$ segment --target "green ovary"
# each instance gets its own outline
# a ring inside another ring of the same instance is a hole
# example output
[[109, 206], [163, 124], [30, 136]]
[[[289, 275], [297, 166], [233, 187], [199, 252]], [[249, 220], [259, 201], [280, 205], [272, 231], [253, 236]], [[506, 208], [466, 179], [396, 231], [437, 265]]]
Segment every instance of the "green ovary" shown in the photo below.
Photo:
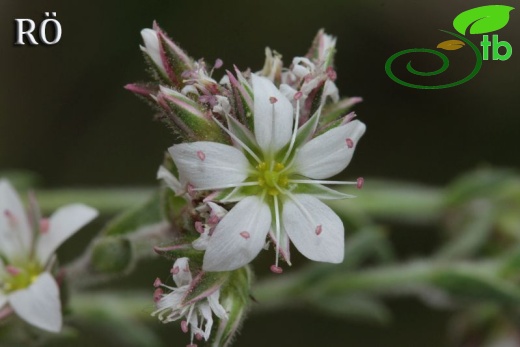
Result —
[[3, 291], [7, 293], [26, 288], [30, 286], [42, 272], [41, 265], [34, 263], [29, 263], [22, 267], [16, 267], [19, 272], [15, 274], [8, 274], [4, 277], [2, 286]]
[[268, 163], [262, 162], [256, 166], [258, 183], [269, 195], [274, 196], [278, 195], [280, 193], [280, 189], [288, 187], [288, 177], [283, 171], [285, 167], [284, 165], [278, 162], [273, 162]]

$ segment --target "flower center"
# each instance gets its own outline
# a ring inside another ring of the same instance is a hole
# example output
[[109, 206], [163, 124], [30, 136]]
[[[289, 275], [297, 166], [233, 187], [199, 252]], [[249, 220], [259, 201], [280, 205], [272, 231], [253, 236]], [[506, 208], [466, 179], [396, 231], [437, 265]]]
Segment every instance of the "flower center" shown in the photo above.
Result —
[[264, 188], [267, 193], [273, 196], [278, 195], [281, 191], [282, 188], [286, 188], [289, 184], [287, 175], [282, 172], [285, 167], [282, 163], [272, 161], [267, 163], [266, 162], [262, 162], [256, 166], [258, 178], [258, 182], [260, 187]]
[[6, 266], [6, 273], [3, 279], [1, 280], [0, 289], [7, 293], [26, 288], [30, 286], [42, 271], [40, 265], [36, 263], [28, 263], [23, 267], [19, 267], [11, 265]]

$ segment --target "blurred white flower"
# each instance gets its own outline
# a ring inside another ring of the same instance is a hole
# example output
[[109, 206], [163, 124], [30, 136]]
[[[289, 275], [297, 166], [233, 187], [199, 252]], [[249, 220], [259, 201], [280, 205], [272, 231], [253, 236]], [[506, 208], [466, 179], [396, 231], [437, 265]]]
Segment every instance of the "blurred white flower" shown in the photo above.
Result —
[[59, 294], [59, 287], [55, 279], [50, 272], [55, 257], [54, 253], [60, 245], [82, 227], [98, 215], [97, 211], [87, 206], [79, 204], [68, 205], [59, 209], [47, 219], [41, 219], [36, 203], [32, 203], [30, 214], [26, 214], [19, 197], [9, 182], [5, 180], [0, 180], [0, 311], [11, 310], [28, 323], [44, 330], [55, 332], [59, 332], [62, 324], [61, 304]]

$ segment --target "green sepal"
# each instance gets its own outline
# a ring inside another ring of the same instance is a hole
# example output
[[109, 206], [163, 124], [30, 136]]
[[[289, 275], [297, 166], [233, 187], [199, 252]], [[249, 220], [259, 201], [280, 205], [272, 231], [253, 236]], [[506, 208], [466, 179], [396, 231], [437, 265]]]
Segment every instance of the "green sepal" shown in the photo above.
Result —
[[202, 264], [203, 254], [204, 256], [204, 251], [200, 251], [193, 248], [192, 243], [197, 237], [194, 235], [187, 234], [183, 234], [174, 241], [174, 242], [162, 244], [154, 247], [154, 251], [158, 254], [170, 260], [176, 260], [180, 258], [186, 257], [190, 259], [190, 264]]
[[[321, 109], [318, 109], [309, 120], [302, 125], [297, 131], [294, 143], [292, 149], [292, 151], [289, 156], [287, 162], [290, 162], [296, 153], [296, 149], [300, 147], [311, 138], [316, 130], [320, 117]], [[277, 156], [277, 160], [282, 161], [290, 146], [290, 142], [279, 151]]]
[[178, 127], [189, 135], [195, 141], [209, 141], [225, 143], [227, 142], [217, 124], [206, 117], [205, 112], [206, 112], [198, 103], [186, 96], [174, 90], [170, 89], [162, 88], [160, 96], [162, 101], [166, 102], [172, 117], [176, 117], [181, 123], [175, 122]]
[[294, 190], [291, 191], [291, 193], [296, 194], [306, 194], [311, 195], [321, 200], [335, 200], [351, 198], [355, 198], [356, 196], [340, 192], [320, 184], [300, 184], [302, 183], [296, 185]]
[[190, 288], [185, 296], [182, 301], [184, 305], [188, 305], [198, 301], [205, 298], [210, 295], [221, 287], [228, 280], [230, 276], [230, 272], [227, 271], [223, 272], [212, 272], [200, 271], [191, 283]]
[[161, 57], [163, 61], [166, 59], [165, 69], [169, 79], [168, 86], [171, 82], [175, 86], [181, 90], [184, 85], [182, 74], [184, 71], [193, 70], [195, 67], [195, 63], [193, 59], [168, 37], [156, 23], [154, 23], [154, 30], [157, 32], [159, 41]]
[[228, 314], [228, 320], [223, 320], [219, 319], [212, 330], [209, 346], [214, 347], [225, 347], [230, 346], [241, 324], [244, 319], [248, 309], [250, 301], [250, 289], [252, 278], [251, 269], [247, 266], [230, 272], [228, 282], [221, 287], [220, 302]]
[[145, 62], [146, 63], [148, 67], [147, 71], [152, 78], [160, 84], [169, 85], [171, 84], [171, 82], [167, 75], [153, 60], [146, 52], [142, 52]]
[[241, 118], [242, 122], [247, 125], [250, 129], [254, 129], [254, 120], [252, 116], [254, 111], [254, 96], [252, 90], [247, 81], [243, 76], [239, 70], [235, 68], [238, 79], [229, 71], [226, 71], [230, 83], [234, 98], [232, 99], [235, 110], [235, 115]]
[[353, 106], [361, 102], [362, 102], [362, 98], [358, 97], [348, 97], [343, 99], [336, 103], [330, 104], [323, 107], [320, 123], [320, 128], [327, 124], [337, 120], [349, 113]]
[[[232, 117], [226, 117], [229, 130], [234, 135], [245, 145], [255, 153], [258, 157], [262, 157], [262, 152], [258, 146], [256, 142], [255, 138], [251, 131], [242, 124]], [[251, 155], [246, 152], [243, 153], [252, 161]]]

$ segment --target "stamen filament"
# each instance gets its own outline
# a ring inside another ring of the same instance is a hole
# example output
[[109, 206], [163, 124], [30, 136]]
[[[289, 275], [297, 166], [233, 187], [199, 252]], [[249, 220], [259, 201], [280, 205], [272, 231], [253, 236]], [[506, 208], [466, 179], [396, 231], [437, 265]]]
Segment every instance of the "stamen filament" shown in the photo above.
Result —
[[233, 188], [249, 186], [258, 186], [259, 184], [259, 182], [244, 182], [236, 184], [231, 184], [219, 186], [211, 187], [194, 188], [191, 190], [195, 191], [214, 190], [218, 190], [222, 189]]
[[317, 225], [317, 223], [315, 222], [310, 214], [306, 208], [295, 198], [293, 194], [292, 194], [288, 191], [285, 192], [285, 193], [297, 206], [303, 213], [308, 221], [309, 221], [312, 226]]
[[259, 158], [254, 152], [229, 130], [223, 125], [214, 117], [211, 118], [216, 122], [218, 126], [222, 129], [245, 150], [259, 163], [262, 161]]
[[288, 179], [289, 183], [294, 183], [311, 184], [315, 184], [336, 185], [355, 185], [359, 184], [357, 182], [347, 181], [337, 181], [317, 180], [306, 180], [292, 179]]
[[276, 248], [275, 253], [276, 251], [275, 260], [275, 266], [278, 267], [279, 254], [280, 242], [280, 226], [279, 207], [278, 198], [275, 194], [274, 199], [275, 219], [275, 232]]

